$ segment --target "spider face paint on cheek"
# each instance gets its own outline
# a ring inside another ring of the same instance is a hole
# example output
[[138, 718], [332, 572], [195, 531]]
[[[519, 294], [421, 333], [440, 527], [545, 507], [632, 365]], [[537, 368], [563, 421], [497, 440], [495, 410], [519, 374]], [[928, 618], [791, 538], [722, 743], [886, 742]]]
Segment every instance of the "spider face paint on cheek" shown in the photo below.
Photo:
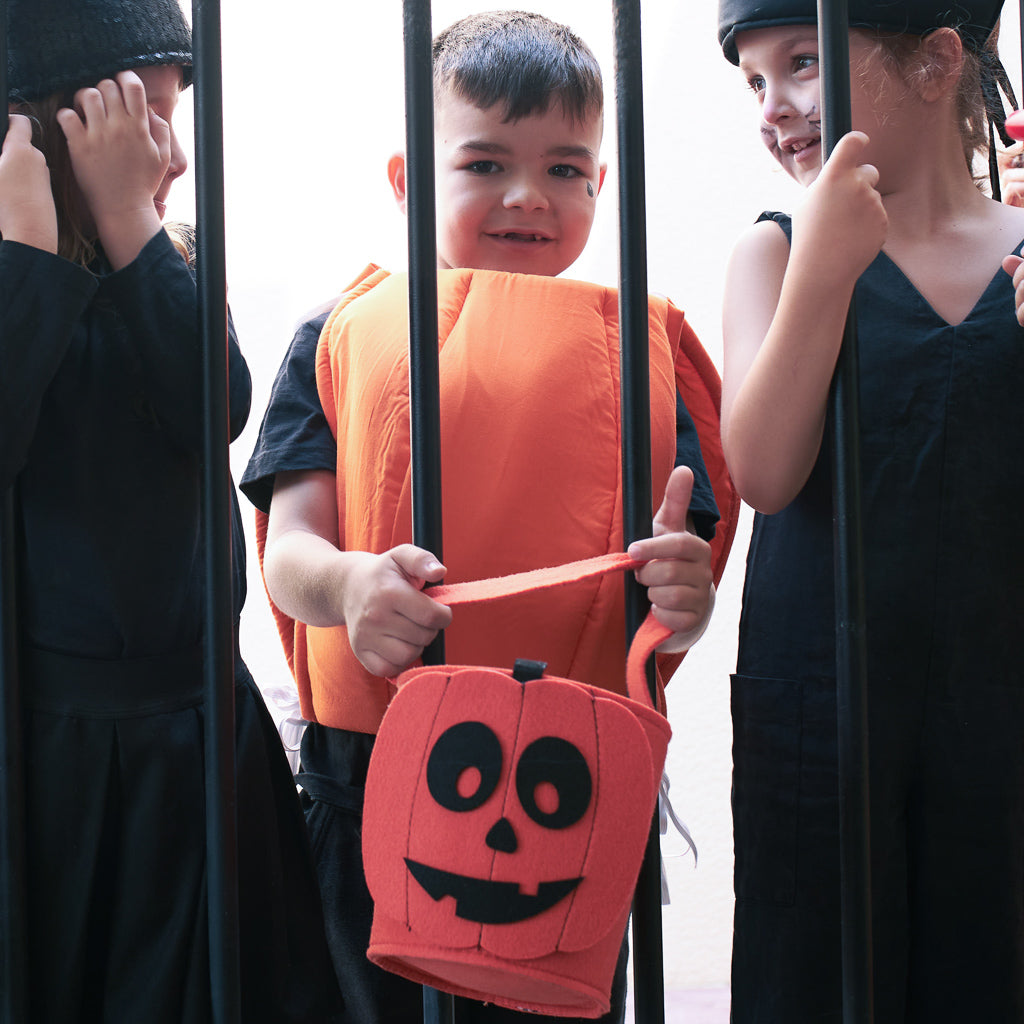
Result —
[[772, 155], [778, 160], [781, 156], [778, 145], [776, 129], [770, 124], [763, 121], [760, 127], [761, 138], [763, 143]]
[[592, 184], [589, 180], [586, 184], [587, 196], [593, 198], [595, 194]]

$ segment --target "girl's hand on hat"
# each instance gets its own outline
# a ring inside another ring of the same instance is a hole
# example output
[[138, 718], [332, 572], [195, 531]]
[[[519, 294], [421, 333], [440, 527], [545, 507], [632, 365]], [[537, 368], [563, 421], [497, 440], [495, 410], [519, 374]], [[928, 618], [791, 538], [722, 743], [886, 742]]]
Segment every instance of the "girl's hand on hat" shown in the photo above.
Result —
[[888, 219], [877, 186], [880, 175], [873, 165], [862, 162], [869, 139], [863, 132], [855, 131], [841, 137], [793, 216], [793, 242], [791, 263], [818, 277], [824, 285], [834, 284], [838, 291], [849, 288], [877, 256], [886, 238]]
[[74, 109], [65, 108], [58, 112], [57, 119], [66, 137], [76, 180], [84, 196], [101, 240], [115, 267], [127, 261], [116, 259], [115, 254], [125, 239], [132, 258], [143, 244], [161, 228], [153, 199], [167, 172], [171, 154], [169, 126], [147, 106], [144, 83], [134, 71], [123, 71], [113, 79], [102, 80], [96, 86], [79, 90], [74, 96]]
[[634, 572], [639, 583], [647, 587], [652, 610], [660, 623], [673, 630], [673, 636], [659, 646], [659, 651], [670, 652], [684, 650], [697, 640], [706, 626], [713, 604], [713, 577], [710, 545], [690, 530], [688, 516], [693, 484], [693, 473], [688, 467], [680, 466], [674, 469], [667, 482], [663, 502], [654, 518], [652, 538], [633, 542], [627, 552], [633, 558], [647, 563]]
[[431, 599], [423, 590], [427, 582], [439, 582], [447, 571], [429, 551], [405, 543], [382, 554], [349, 552], [342, 592], [343, 615], [353, 652], [367, 670], [376, 676], [393, 677], [417, 660], [439, 631], [451, 624], [452, 612], [448, 607]]
[[56, 213], [48, 168], [42, 152], [32, 144], [32, 128], [30, 119], [26, 115], [10, 114], [7, 134], [0, 155], [0, 234], [5, 240], [18, 242], [55, 254], [58, 248], [58, 233]]

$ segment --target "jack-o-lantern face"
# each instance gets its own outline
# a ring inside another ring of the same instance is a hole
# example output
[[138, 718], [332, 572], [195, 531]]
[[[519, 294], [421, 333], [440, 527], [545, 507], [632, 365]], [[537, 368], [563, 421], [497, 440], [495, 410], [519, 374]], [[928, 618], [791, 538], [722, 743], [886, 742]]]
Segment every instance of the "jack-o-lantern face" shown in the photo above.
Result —
[[641, 719], [624, 699], [563, 680], [540, 679], [521, 683], [494, 669], [420, 669], [393, 701], [378, 736], [367, 784], [364, 823], [364, 863], [370, 891], [380, 910], [424, 937], [450, 947], [480, 946], [502, 957], [529, 957], [586, 948], [616, 920], [628, 904], [647, 834], [668, 736], [667, 723], [653, 712]]
[[[555, 830], [571, 827], [582, 818], [590, 804], [592, 789], [591, 770], [583, 754], [572, 743], [555, 736], [543, 736], [531, 742], [521, 755], [515, 770], [515, 791], [526, 817], [542, 828]], [[439, 737], [428, 758], [426, 776], [429, 792], [438, 805], [456, 813], [472, 813], [485, 804], [495, 791], [502, 776], [502, 750], [500, 738], [486, 725], [475, 720], [454, 724]], [[455, 915], [466, 920], [489, 924], [507, 924], [535, 916], [557, 903], [575, 889], [582, 878], [556, 879], [539, 883], [536, 895], [522, 893], [517, 883], [470, 878], [408, 859], [408, 871], [432, 898], [455, 897]], [[489, 829], [483, 842], [495, 852], [516, 854], [519, 843], [514, 826], [503, 815]]]

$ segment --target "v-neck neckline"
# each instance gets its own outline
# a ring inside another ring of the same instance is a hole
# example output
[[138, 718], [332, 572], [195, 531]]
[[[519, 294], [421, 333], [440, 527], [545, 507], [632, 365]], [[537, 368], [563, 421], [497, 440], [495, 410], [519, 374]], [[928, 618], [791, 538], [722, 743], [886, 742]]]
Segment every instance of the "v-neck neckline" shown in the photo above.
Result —
[[[1000, 275], [1006, 276], [1009, 283], [1010, 279], [1000, 265], [980, 292], [973, 304], [962, 319], [954, 323], [948, 320], [940, 314], [898, 263], [882, 249], [879, 253], [897, 272], [906, 285], [917, 297], [920, 304], [927, 308], [931, 316], [937, 320], [945, 327], [953, 329], [960, 327], [972, 319], [986, 297], [999, 280]], [[1018, 254], [1024, 244], [1023, 238], [1006, 255]]]

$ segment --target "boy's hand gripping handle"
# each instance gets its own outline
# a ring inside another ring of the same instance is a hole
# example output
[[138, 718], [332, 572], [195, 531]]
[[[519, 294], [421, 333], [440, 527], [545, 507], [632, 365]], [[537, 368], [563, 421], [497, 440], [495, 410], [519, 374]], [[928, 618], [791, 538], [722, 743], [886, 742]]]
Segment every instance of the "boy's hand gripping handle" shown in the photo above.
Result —
[[[448, 606], [470, 603], [482, 603], [539, 590], [551, 589], [614, 572], [639, 568], [644, 563], [633, 559], [624, 553], [613, 553], [552, 567], [548, 567], [506, 576], [437, 586], [430, 589], [430, 597]], [[645, 676], [645, 664], [657, 646], [672, 635], [672, 630], [660, 624], [650, 611], [634, 636], [627, 658], [627, 687], [630, 698], [648, 706], [652, 704]]]

